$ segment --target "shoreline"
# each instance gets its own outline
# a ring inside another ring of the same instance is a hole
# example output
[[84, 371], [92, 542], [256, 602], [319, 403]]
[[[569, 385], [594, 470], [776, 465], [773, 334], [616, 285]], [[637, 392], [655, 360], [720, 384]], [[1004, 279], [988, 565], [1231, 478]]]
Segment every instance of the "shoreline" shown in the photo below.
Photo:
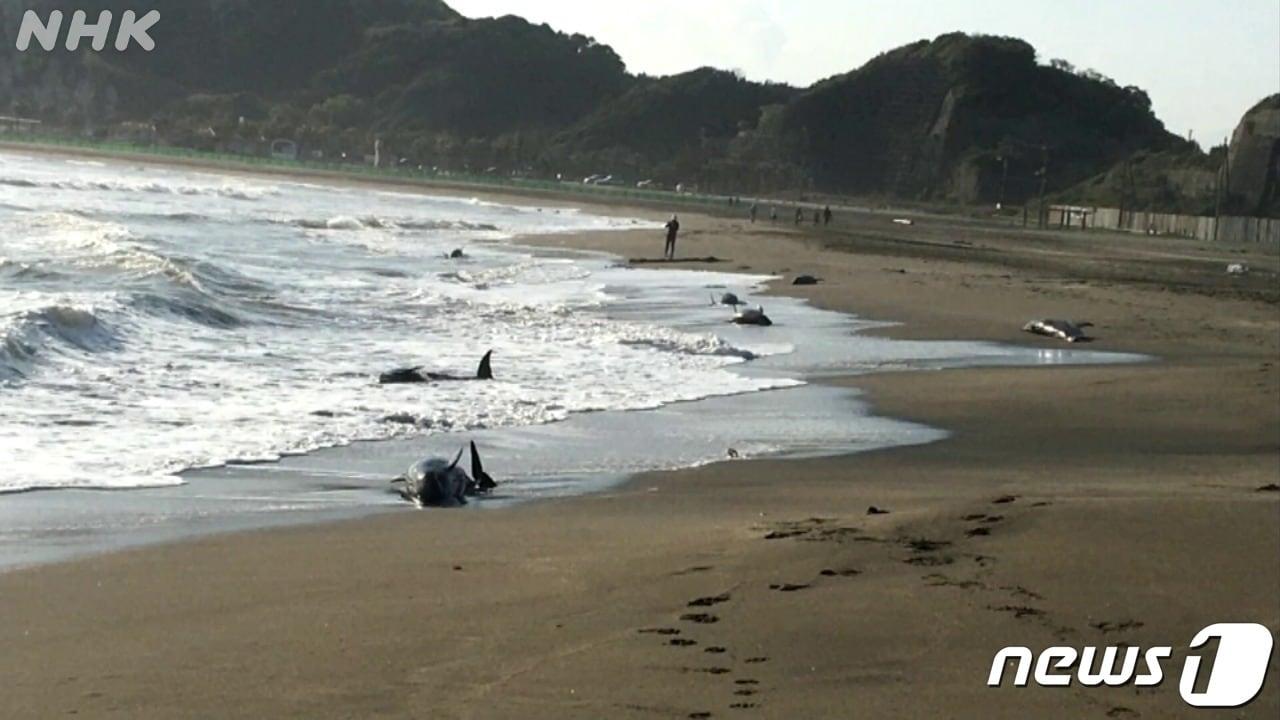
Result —
[[[968, 251], [889, 255], [882, 239], [852, 237], [853, 251], [815, 247], [845, 239], [784, 238], [741, 221], [695, 217], [680, 252], [730, 260], [712, 268], [816, 272], [826, 283], [794, 292], [822, 307], [867, 307], [874, 317], [897, 309], [909, 324], [887, 331], [900, 337], [959, 336], [1034, 344], [1017, 328], [1042, 306], [1078, 308], [1100, 323], [1093, 349], [1134, 351], [1163, 357], [1161, 364], [1068, 368], [1003, 368], [885, 374], [833, 380], [863, 388], [877, 413], [945, 428], [952, 437], [926, 446], [806, 460], [752, 460], [636, 477], [612, 491], [485, 514], [482, 527], [464, 515], [400, 516], [204, 539], [0, 575], [6, 602], [0, 640], [13, 649], [0, 669], [18, 682], [9, 706], [16, 718], [74, 709], [96, 716], [197, 716], [218, 707], [222, 688], [234, 686], [245, 710], [273, 716], [644, 717], [755, 711], [766, 716], [845, 716], [852, 703], [878, 715], [1043, 716], [1187, 714], [1174, 691], [990, 690], [983, 684], [994, 648], [1015, 644], [1181, 644], [1208, 623], [1241, 618], [1280, 628], [1280, 575], [1273, 561], [1280, 536], [1280, 503], [1255, 489], [1271, 481], [1280, 455], [1275, 308], [1227, 289], [1178, 293], [1104, 280], [1090, 263], [1064, 278], [1058, 270], [1094, 248], [1034, 248], [1034, 258], [968, 226], [954, 230], [1010, 256], [1009, 264], [968, 260]], [[1280, 707], [1274, 655], [1267, 685], [1247, 715], [1266, 718]], [[656, 252], [658, 242], [629, 236], [598, 239], [626, 258]], [[711, 624], [679, 619], [688, 601], [721, 595]], [[421, 558], [383, 552], [408, 536], [432, 551]], [[654, 629], [670, 628], [697, 645], [672, 645]], [[83, 694], [51, 690], [72, 675]], [[1200, 282], [1198, 266], [1179, 281]], [[584, 239], [541, 238], [552, 246]], [[891, 514], [866, 515], [871, 504]]]

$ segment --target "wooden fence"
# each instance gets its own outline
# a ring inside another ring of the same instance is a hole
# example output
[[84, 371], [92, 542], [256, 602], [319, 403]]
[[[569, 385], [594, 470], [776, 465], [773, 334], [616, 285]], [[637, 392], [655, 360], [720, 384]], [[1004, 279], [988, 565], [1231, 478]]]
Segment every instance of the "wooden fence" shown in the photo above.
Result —
[[1114, 208], [1066, 206], [1051, 206], [1047, 211], [1049, 227], [1091, 228], [1150, 234], [1173, 235], [1208, 241], [1232, 243], [1267, 243], [1280, 247], [1280, 218], [1233, 216], [1210, 217], [1136, 211], [1124, 211]]

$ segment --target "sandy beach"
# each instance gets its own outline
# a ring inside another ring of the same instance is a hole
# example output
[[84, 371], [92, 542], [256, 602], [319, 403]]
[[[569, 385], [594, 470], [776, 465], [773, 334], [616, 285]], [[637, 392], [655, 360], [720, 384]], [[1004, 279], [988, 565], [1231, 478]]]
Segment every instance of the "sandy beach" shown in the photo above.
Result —
[[[691, 470], [640, 476], [615, 491], [482, 513], [410, 512], [334, 524], [220, 536], [0, 574], [0, 667], [5, 717], [608, 718], [1186, 717], [1205, 715], [1181, 702], [1176, 683], [1193, 634], [1215, 622], [1258, 622], [1280, 633], [1280, 493], [1258, 490], [1280, 480], [1280, 263], [1274, 249], [1213, 247], [1187, 240], [1106, 234], [1029, 233], [973, 220], [926, 218], [901, 226], [882, 214], [842, 218], [823, 231], [686, 213], [679, 255], [723, 260], [679, 265], [780, 275], [775, 291], [866, 317], [903, 323], [884, 331], [897, 337], [987, 340], [1057, 348], [1058, 342], [1019, 331], [1031, 317], [1062, 316], [1095, 323], [1092, 349], [1147, 353], [1148, 364], [1097, 367], [977, 369], [889, 374], [831, 380], [863, 390], [880, 413], [948, 429], [953, 437], [933, 445], [823, 459], [730, 461]], [[1002, 646], [1172, 645], [1164, 684], [1155, 688], [988, 688], [991, 659]], [[554, 236], [539, 242], [649, 259], [661, 254], [661, 238], [648, 231]], [[1280, 658], [1273, 654], [1267, 684], [1256, 701], [1223, 716], [1269, 718], [1280, 713]], [[642, 207], [608, 210], [655, 220], [666, 214]], [[788, 285], [801, 272], [824, 278], [813, 288]], [[1250, 275], [1227, 276], [1227, 262], [1247, 262]]]

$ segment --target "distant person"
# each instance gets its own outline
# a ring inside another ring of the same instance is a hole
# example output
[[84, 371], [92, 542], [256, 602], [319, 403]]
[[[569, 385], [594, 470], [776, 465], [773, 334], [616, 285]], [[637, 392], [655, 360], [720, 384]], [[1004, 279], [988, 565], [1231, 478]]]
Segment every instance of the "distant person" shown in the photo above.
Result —
[[820, 225], [821, 219], [821, 211], [815, 208], [813, 216], [813, 223], [815, 227]]
[[753, 225], [756, 222], [758, 210], [758, 207], [756, 203], [753, 203], [749, 209], [749, 213], [750, 221]]
[[796, 207], [794, 222], [797, 227], [803, 222], [804, 216], [803, 209], [799, 207]]
[[829, 226], [832, 221], [833, 217], [833, 213], [829, 205], [824, 207], [823, 214], [824, 225]]
[[771, 223], [776, 223], [778, 220], [778, 212], [776, 206], [772, 206], [770, 212], [770, 217]]
[[674, 260], [677, 237], [679, 232], [680, 226], [677, 215], [673, 215], [671, 219], [665, 226], [667, 232], [664, 253], [664, 259]]

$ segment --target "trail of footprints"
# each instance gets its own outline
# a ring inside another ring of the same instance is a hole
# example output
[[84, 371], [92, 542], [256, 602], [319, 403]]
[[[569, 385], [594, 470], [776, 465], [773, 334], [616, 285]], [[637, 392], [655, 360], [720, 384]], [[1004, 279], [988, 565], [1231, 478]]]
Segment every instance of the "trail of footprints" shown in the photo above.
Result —
[[[986, 605], [988, 610], [1039, 622], [1061, 639], [1077, 633], [1076, 629], [1056, 624], [1035, 603], [1044, 599], [1041, 595], [1020, 585], [994, 585], [984, 581], [985, 571], [996, 559], [978, 552], [957, 552], [954, 542], [917, 537], [904, 537], [893, 540], [868, 535], [858, 528], [837, 524], [834, 519], [814, 517], [799, 521], [777, 522], [761, 528], [765, 540], [790, 540], [803, 542], [868, 543], [896, 543], [909, 552], [900, 562], [931, 570], [921, 578], [929, 586], [996, 593], [1008, 599]], [[641, 628], [640, 633], [659, 637], [672, 647], [691, 650], [698, 649], [710, 658], [722, 657], [730, 652], [724, 645], [699, 646], [699, 641], [684, 635], [684, 629], [713, 631], [720, 618], [712, 611], [715, 607], [734, 600], [730, 592], [691, 599], [679, 616], [682, 627]], [[680, 668], [685, 672], [705, 673], [710, 676], [733, 676], [729, 691], [728, 709], [736, 711], [759, 709], [766, 695], [758, 679], [742, 676], [749, 668], [770, 662], [767, 656], [753, 656], [740, 661], [738, 670], [720, 665]], [[1007, 508], [1021, 500], [1018, 496], [1004, 495], [990, 501], [1000, 512], [976, 512], [958, 518], [964, 523], [963, 536], [968, 542], [977, 543], [994, 534], [1009, 512]], [[861, 574], [862, 570], [826, 568], [820, 571], [814, 581], [807, 583], [775, 583], [768, 586], [771, 592], [794, 593], [811, 588], [815, 582], [837, 578], [851, 578]], [[1104, 635], [1143, 627], [1140, 620], [1092, 622], [1091, 629]], [[711, 711], [701, 710], [687, 714], [690, 719], [715, 717]], [[708, 565], [673, 573], [678, 576], [712, 570]], [[1129, 708], [1114, 708], [1112, 717], [1133, 717]], [[972, 577], [959, 578], [946, 574], [953, 566], [960, 572], [972, 572]], [[1047, 507], [1051, 502], [1039, 501], [1024, 505], [1031, 508]], [[886, 510], [867, 514], [887, 514]], [[969, 561], [957, 566], [959, 560]]]
[[[685, 630], [712, 629], [721, 619], [711, 609], [734, 600], [730, 591], [718, 594], [695, 598], [687, 602], [685, 610], [677, 618], [686, 625], [679, 627], [657, 627], [640, 629], [638, 633], [666, 639], [666, 643], [674, 648], [693, 649], [700, 647], [698, 640], [685, 636]], [[681, 667], [682, 672], [703, 673], [713, 677], [733, 675], [732, 682], [728, 687], [727, 709], [735, 711], [758, 710], [762, 704], [764, 691], [759, 680], [753, 677], [742, 677], [750, 666], [761, 666], [771, 661], [768, 656], [758, 655], [744, 658], [737, 663], [739, 669], [716, 664], [698, 667]], [[813, 587], [813, 583], [773, 583], [768, 590], [784, 593], [793, 593]], [[861, 574], [860, 570], [848, 568], [836, 570], [828, 568], [819, 572], [819, 578], [850, 578]], [[823, 539], [838, 539], [848, 537], [855, 531], [845, 528], [824, 528], [820, 534]], [[702, 653], [714, 658], [728, 654], [731, 650], [723, 645], [708, 645], [700, 648]], [[689, 713], [686, 717], [694, 719], [715, 717], [711, 711], [701, 710]], [[687, 570], [673, 575], [689, 574]], [[711, 568], [701, 567], [697, 571], [703, 571]], [[796, 537], [786, 533], [784, 537]]]

